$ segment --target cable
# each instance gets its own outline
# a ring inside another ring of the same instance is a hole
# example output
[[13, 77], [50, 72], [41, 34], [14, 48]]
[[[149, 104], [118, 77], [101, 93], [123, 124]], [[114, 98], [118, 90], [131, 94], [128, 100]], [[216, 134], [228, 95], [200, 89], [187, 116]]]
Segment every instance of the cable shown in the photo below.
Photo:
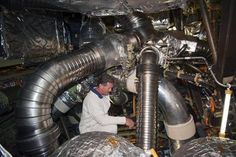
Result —
[[228, 83], [226, 84], [224, 84], [218, 81], [213, 71], [212, 70], [212, 66], [209, 66], [208, 62], [207, 62], [206, 58], [202, 57], [179, 57], [177, 58], [169, 58], [166, 60], [203, 60], [205, 63], [212, 76], [216, 83], [222, 87], [229, 88], [229, 89], [232, 88], [236, 88], [236, 85], [234, 84], [232, 85]]

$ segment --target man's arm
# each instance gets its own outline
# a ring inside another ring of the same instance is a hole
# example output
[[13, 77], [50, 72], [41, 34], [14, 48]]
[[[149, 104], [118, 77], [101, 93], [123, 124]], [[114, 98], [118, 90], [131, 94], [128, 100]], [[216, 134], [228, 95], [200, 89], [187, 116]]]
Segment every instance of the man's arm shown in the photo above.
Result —
[[92, 118], [100, 124], [103, 125], [120, 124], [124, 125], [125, 123], [126, 125], [126, 117], [110, 116], [103, 110], [105, 110], [102, 105], [99, 105], [97, 101], [96, 103], [96, 98], [90, 97], [84, 101], [84, 104], [83, 104], [86, 109], [86, 110], [92, 117]]
[[104, 115], [92, 115], [95, 121], [96, 120], [99, 124], [104, 125], [119, 124], [123, 125], [126, 124], [126, 117], [111, 116], [103, 114]]
[[132, 119], [124, 117], [112, 116], [107, 115], [103, 114], [99, 115], [93, 115], [94, 120], [96, 120], [99, 124], [104, 125], [116, 124], [125, 125], [129, 127], [130, 128], [132, 128], [134, 125], [134, 123]]
[[96, 98], [90, 98], [92, 97], [88, 98], [84, 101], [84, 104], [83, 104], [87, 111], [92, 117], [92, 118], [100, 124], [103, 125], [113, 125], [111, 124], [117, 125], [115, 124], [125, 125], [131, 128], [135, 125], [134, 124], [133, 120], [122, 116], [110, 116], [105, 112], [103, 107], [97, 103], [96, 102]]

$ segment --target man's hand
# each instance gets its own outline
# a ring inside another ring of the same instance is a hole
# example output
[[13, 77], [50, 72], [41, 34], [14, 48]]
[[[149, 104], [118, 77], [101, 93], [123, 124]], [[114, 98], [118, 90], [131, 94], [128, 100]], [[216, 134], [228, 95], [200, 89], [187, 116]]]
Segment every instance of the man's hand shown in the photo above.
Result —
[[133, 128], [134, 124], [133, 120], [129, 118], [126, 118], [126, 122], [125, 125], [129, 127], [129, 129]]

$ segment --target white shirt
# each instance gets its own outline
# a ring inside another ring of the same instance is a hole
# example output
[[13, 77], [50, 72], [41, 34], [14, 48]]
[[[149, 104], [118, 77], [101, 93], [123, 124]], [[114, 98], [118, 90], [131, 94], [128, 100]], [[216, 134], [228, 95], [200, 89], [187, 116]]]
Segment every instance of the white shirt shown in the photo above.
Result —
[[125, 124], [126, 122], [126, 118], [124, 117], [109, 116], [108, 113], [110, 106], [109, 96], [103, 96], [99, 98], [99, 96], [92, 91], [90, 91], [85, 98], [83, 102], [83, 106], [82, 111], [81, 120], [79, 125], [80, 133], [83, 133], [95, 131], [102, 131], [109, 132], [117, 134], [117, 124]]

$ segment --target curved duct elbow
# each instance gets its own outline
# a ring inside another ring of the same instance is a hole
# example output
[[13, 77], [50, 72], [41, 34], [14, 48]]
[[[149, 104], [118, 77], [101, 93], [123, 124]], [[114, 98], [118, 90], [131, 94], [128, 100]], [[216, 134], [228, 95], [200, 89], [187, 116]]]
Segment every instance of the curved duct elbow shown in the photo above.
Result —
[[132, 29], [139, 33], [140, 36], [142, 41], [143, 41], [143, 43], [147, 42], [153, 35], [154, 34], [156, 33], [154, 28], [150, 19], [148, 19], [148, 17], [142, 13], [138, 12], [134, 12], [131, 16], [128, 16], [129, 19], [132, 25]]
[[167, 123], [171, 125], [186, 123], [189, 119], [190, 121], [190, 115], [186, 106], [183, 98], [173, 85], [170, 82], [163, 78], [161, 78], [159, 82], [158, 95], [160, 106], [161, 110], [162, 108], [164, 118], [166, 122]]
[[81, 50], [76, 53], [70, 55], [57, 58], [38, 68], [34, 74], [28, 79], [24, 85], [20, 94], [19, 101], [17, 105], [16, 111], [17, 131], [17, 143], [19, 147], [20, 151], [29, 156], [46, 156], [52, 153], [57, 145], [57, 139], [60, 133], [58, 126], [54, 124], [51, 115], [51, 104], [53, 104], [56, 98], [62, 91], [65, 88], [70, 84], [75, 82], [81, 78], [97, 70], [104, 68], [105, 64], [104, 58], [96, 51], [86, 48]]
[[154, 28], [150, 19], [144, 14], [140, 12], [133, 12], [133, 13], [126, 16], [121, 17], [118, 21], [121, 25], [122, 28], [123, 26], [123, 29], [129, 31], [129, 32], [133, 32], [137, 34], [141, 43], [145, 43], [153, 37], [156, 32]]
[[57, 139], [60, 133], [58, 126], [53, 121], [51, 115], [51, 105], [55, 102], [57, 97], [70, 85], [76, 82], [82, 78], [99, 70], [103, 70], [110, 67], [118, 65], [122, 59], [126, 57], [125, 52], [125, 44], [130, 41], [124, 36], [114, 34], [110, 36], [105, 37], [105, 39], [98, 43], [88, 45], [82, 49], [70, 54], [56, 58], [48, 62], [37, 69], [35, 73], [26, 80], [21, 92], [16, 108], [17, 134], [17, 142], [19, 149], [24, 155], [33, 156], [47, 156], [53, 152], [57, 146]]
[[175, 150], [179, 148], [181, 143], [182, 144], [186, 143], [185, 142], [193, 137], [196, 131], [195, 126], [195, 124], [192, 116], [189, 112], [183, 98], [173, 85], [170, 82], [163, 78], [161, 78], [159, 83], [158, 96], [159, 100], [160, 108], [162, 111], [164, 118], [164, 122], [166, 130], [168, 137], [172, 139], [174, 144], [174, 142], [180, 143], [179, 144], [178, 146], [174, 146], [173, 150]]
[[[180, 93], [177, 90], [170, 82], [163, 78], [160, 78], [160, 79], [158, 87], [158, 104], [159, 104], [163, 114], [164, 119], [165, 127], [166, 128], [168, 137], [169, 137], [174, 140], [185, 140], [189, 139], [194, 136], [195, 132], [195, 126], [192, 115], [189, 112], [186, 105], [184, 100]], [[126, 83], [127, 87], [128, 90], [134, 93], [139, 93], [141, 92], [137, 92], [137, 83], [136, 71], [134, 70], [129, 76]], [[152, 88], [154, 84], [152, 84]]]

